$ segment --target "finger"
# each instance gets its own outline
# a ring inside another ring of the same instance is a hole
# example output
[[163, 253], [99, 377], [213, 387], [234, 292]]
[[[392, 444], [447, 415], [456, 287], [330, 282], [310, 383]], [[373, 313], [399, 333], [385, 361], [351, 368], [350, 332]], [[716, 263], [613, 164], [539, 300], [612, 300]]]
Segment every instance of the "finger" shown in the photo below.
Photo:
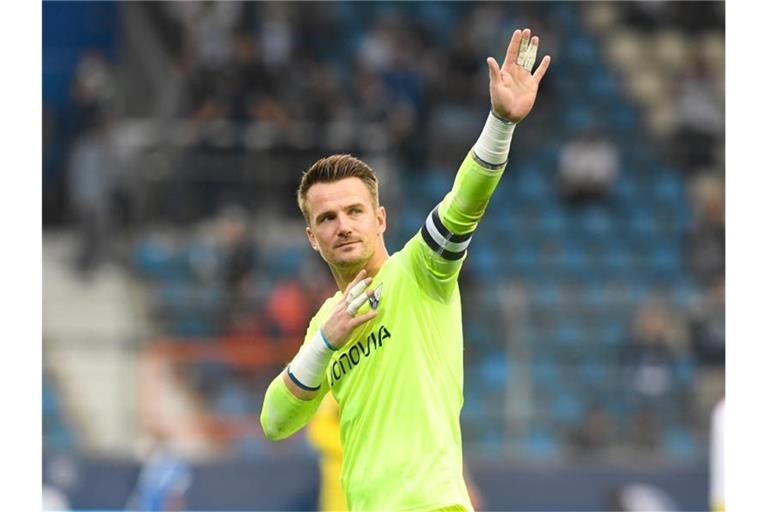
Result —
[[376, 317], [379, 311], [376, 310], [372, 310], [354, 318], [351, 323], [354, 328]]
[[535, 62], [538, 48], [539, 44], [539, 38], [535, 35], [531, 40], [530, 44], [526, 53], [524, 62], [523, 67], [530, 73]]
[[366, 273], [366, 268], [362, 268], [355, 277], [347, 286], [344, 292], [345, 295], [349, 293], [350, 289], [356, 285], [365, 275]]
[[531, 31], [526, 28], [523, 32], [519, 50], [517, 55], [516, 64], [523, 66], [525, 61], [525, 57], [528, 51], [529, 44]]
[[547, 70], [551, 61], [551, 57], [547, 54], [542, 60], [535, 72], [534, 71], [533, 77], [538, 84], [540, 82]]
[[363, 293], [357, 297], [348, 305], [346, 310], [349, 315], [354, 316], [362, 305], [365, 304], [368, 299], [368, 294]]
[[506, 70], [516, 61], [519, 50], [522, 37], [522, 31], [518, 29], [515, 30], [508, 46], [508, 49], [501, 67], [501, 69]]
[[496, 60], [492, 57], [487, 57], [487, 63], [489, 68], [489, 72], [490, 82], [495, 83], [501, 81], [501, 72], [498, 64]]
[[366, 278], [354, 285], [349, 291], [346, 297], [346, 300], [348, 304], [352, 302], [356, 297], [362, 293], [371, 282], [371, 278]]

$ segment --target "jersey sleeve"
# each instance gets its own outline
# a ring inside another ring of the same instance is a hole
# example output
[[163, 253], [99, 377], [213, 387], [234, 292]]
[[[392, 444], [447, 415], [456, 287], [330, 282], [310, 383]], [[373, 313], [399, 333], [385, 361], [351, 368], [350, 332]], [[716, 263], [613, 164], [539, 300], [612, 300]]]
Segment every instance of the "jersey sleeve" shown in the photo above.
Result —
[[[292, 393], [283, 380], [282, 370], [267, 388], [260, 417], [261, 424], [266, 437], [271, 440], [279, 440], [289, 437], [306, 425], [316, 412], [329, 388], [327, 379], [322, 380], [320, 389], [312, 400], [301, 400]], [[313, 337], [320, 326], [320, 311], [310, 322], [304, 340], [304, 345]]]
[[492, 168], [475, 157], [474, 152], [470, 151], [460, 166], [452, 188], [439, 204], [429, 213], [419, 233], [409, 240], [403, 248], [405, 263], [413, 272], [421, 288], [435, 298], [444, 300], [453, 292], [473, 234], [503, 173], [503, 168]]

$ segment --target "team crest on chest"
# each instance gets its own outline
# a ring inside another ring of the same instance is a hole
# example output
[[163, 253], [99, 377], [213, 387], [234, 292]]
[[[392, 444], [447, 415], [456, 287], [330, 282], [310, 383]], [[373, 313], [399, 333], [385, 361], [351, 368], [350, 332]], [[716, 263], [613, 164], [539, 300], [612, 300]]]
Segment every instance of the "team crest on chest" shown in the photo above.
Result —
[[374, 290], [374, 294], [367, 299], [370, 305], [371, 309], [377, 309], [378, 305], [379, 305], [382, 294], [383, 288], [383, 282]]

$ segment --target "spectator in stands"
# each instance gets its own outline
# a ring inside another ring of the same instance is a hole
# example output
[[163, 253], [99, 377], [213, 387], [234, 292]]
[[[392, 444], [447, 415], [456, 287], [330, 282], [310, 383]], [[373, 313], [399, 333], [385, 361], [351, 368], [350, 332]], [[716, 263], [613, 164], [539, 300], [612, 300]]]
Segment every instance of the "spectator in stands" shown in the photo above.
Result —
[[644, 404], [637, 408], [627, 416], [626, 420], [628, 427], [624, 433], [624, 439], [631, 450], [635, 453], [644, 456], [652, 456], [657, 455], [661, 446], [662, 428], [661, 421], [655, 408], [648, 404]]
[[[618, 512], [638, 512], [642, 511], [669, 512], [680, 510], [672, 499], [664, 490], [657, 486], [644, 483], [631, 483], [622, 484], [612, 490], [606, 500], [606, 505], [605, 509]], [[637, 2], [640, 3], [663, 3], [661, 2]]]
[[559, 178], [561, 194], [568, 201], [574, 204], [604, 199], [608, 194], [617, 177], [620, 161], [619, 151], [614, 143], [594, 128], [592, 128], [568, 141], [560, 154], [559, 163]]
[[674, 162], [688, 173], [698, 172], [702, 167], [709, 167], [715, 162], [717, 144], [722, 144], [725, 128], [724, 99], [715, 84], [716, 76], [702, 56], [698, 56], [692, 60], [681, 81], [676, 99], [677, 125], [671, 146]]
[[152, 445], [146, 456], [133, 493], [129, 499], [127, 510], [139, 510], [148, 512], [181, 511], [186, 509], [186, 494], [192, 482], [193, 474], [188, 462], [183, 458], [171, 447], [164, 434], [159, 430], [153, 434]]
[[654, 399], [665, 396], [670, 390], [672, 383], [671, 365], [674, 359], [673, 349], [675, 332], [671, 317], [662, 303], [655, 298], [651, 298], [639, 308], [632, 322], [631, 337], [630, 343], [621, 355], [622, 365], [627, 374], [631, 393], [643, 403], [646, 399]]
[[690, 316], [690, 325], [694, 350], [699, 360], [705, 365], [722, 367], [725, 363], [725, 279], [721, 275], [711, 286], [707, 291], [697, 302], [694, 306]]
[[693, 227], [688, 236], [688, 260], [691, 268], [702, 284], [708, 286], [723, 276], [725, 272], [725, 208], [724, 185], [721, 179], [711, 174], [698, 176], [692, 186], [692, 190], [694, 217]]
[[71, 510], [71, 509], [67, 495], [54, 486], [49, 484], [43, 484], [42, 489], [42, 510], [46, 512], [61, 511]]
[[108, 253], [108, 242], [112, 220], [112, 196], [115, 190], [115, 181], [118, 174], [118, 164], [111, 138], [111, 120], [102, 115], [93, 119], [92, 124], [82, 136], [75, 142], [70, 159], [68, 181], [71, 209], [78, 223], [80, 239], [79, 250], [76, 259], [76, 267], [84, 275], [95, 269]]
[[241, 2], [184, 2], [176, 4], [169, 4], [168, 9], [171, 14], [182, 21], [185, 30], [186, 58], [190, 61], [193, 68], [213, 72], [223, 69], [231, 60], [235, 51], [233, 36], [243, 8]]
[[260, 5], [262, 9], [259, 18], [259, 29], [258, 33], [260, 37], [259, 45], [263, 51], [262, 56], [267, 66], [278, 70], [286, 68], [291, 64], [297, 37], [295, 26], [291, 19], [294, 7], [287, 3], [277, 2], [266, 2]]
[[216, 221], [216, 230], [217, 248], [220, 253], [220, 270], [219, 275], [228, 295], [229, 306], [227, 314], [228, 318], [226, 330], [241, 322], [243, 318], [249, 316], [254, 308], [253, 276], [256, 271], [255, 264], [255, 246], [249, 231], [248, 213], [241, 207], [237, 205], [229, 205], [221, 210]]
[[238, 205], [229, 205], [221, 211], [217, 220], [217, 230], [220, 247], [222, 251], [222, 278], [227, 288], [234, 292], [241, 290], [252, 276], [254, 269], [254, 261], [255, 257], [254, 244], [250, 236], [247, 211]]
[[73, 102], [73, 110], [69, 114], [73, 132], [77, 134], [84, 132], [104, 118], [105, 114], [110, 113], [111, 103], [114, 97], [116, 90], [115, 78], [111, 69], [103, 54], [96, 50], [84, 52], [78, 63], [72, 83], [71, 94]]
[[272, 289], [266, 305], [268, 317], [273, 327], [273, 335], [278, 338], [289, 337], [300, 339], [304, 332], [310, 316], [306, 292], [299, 282], [293, 279], [280, 281]]
[[302, 86], [302, 95], [306, 98], [301, 108], [302, 116], [315, 122], [325, 124], [340, 119], [350, 119], [353, 115], [353, 110], [341, 88], [341, 78], [329, 63], [314, 63], [309, 69], [305, 70], [305, 75], [308, 79]]
[[634, 28], [646, 31], [651, 31], [669, 23], [674, 15], [674, 4], [671, 2], [629, 2], [622, 5], [620, 12], [625, 24]]
[[263, 61], [261, 50], [256, 39], [246, 30], [235, 35], [236, 47], [235, 56], [232, 66], [233, 84], [232, 88], [234, 104], [232, 115], [233, 119], [241, 121], [246, 120], [250, 117], [249, 113], [250, 107], [261, 94], [274, 94], [279, 84], [278, 77], [273, 74]]
[[401, 19], [395, 15], [389, 15], [380, 18], [371, 29], [366, 32], [358, 48], [358, 64], [378, 74], [382, 74], [391, 69], [394, 61], [398, 37], [403, 35], [400, 28], [401, 23]]
[[571, 447], [575, 454], [580, 455], [604, 455], [609, 451], [616, 440], [616, 427], [615, 418], [604, 408], [597, 403], [587, 410], [582, 423], [572, 432], [570, 440]]

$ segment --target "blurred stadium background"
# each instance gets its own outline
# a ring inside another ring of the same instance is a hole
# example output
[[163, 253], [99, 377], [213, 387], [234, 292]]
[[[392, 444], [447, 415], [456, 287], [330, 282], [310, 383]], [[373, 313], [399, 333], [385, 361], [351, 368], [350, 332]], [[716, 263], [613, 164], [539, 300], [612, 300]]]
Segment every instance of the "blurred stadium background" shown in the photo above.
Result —
[[266, 385], [298, 348], [309, 317], [334, 285], [322, 261], [308, 248], [293, 193], [302, 171], [318, 157], [348, 151], [368, 161], [381, 177], [382, 201], [389, 211], [388, 245], [396, 249], [417, 230], [426, 214], [449, 188], [457, 166], [479, 133], [488, 111], [486, 55], [502, 55], [513, 27], [532, 26], [553, 61], [533, 113], [515, 133], [508, 169], [476, 236], [462, 277], [465, 335], [465, 401], [462, 417], [466, 458], [490, 510], [608, 510], [632, 499], [655, 499], [659, 510], [708, 509], [709, 417], [724, 392], [724, 136], [725, 10], [723, 2], [349, 3], [43, 2], [43, 479], [47, 489], [75, 509], [143, 508], [141, 478], [155, 479], [155, 493], [178, 484], [189, 510], [313, 509], [317, 496], [317, 463], [302, 434], [278, 444], [265, 442], [257, 419]]

